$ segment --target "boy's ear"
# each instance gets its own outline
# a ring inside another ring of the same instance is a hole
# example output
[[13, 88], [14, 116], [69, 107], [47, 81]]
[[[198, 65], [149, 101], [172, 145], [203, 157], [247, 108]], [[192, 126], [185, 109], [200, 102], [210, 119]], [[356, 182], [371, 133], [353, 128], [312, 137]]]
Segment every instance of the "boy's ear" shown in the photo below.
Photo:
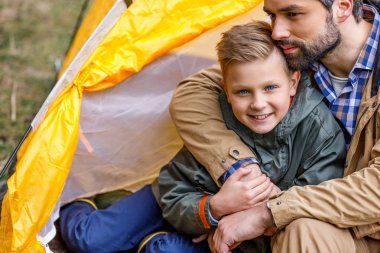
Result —
[[225, 93], [227, 93], [226, 85], [223, 77], [221, 80], [221, 85]]
[[290, 95], [293, 96], [296, 94], [299, 81], [301, 77], [301, 72], [299, 71], [295, 71], [291, 73], [291, 78], [290, 80], [291, 82], [290, 86], [291, 84], [290, 91]]
[[226, 95], [228, 103], [230, 103], [229, 99], [229, 95], [228, 94], [226, 85], [224, 79], [221, 79], [221, 85]]

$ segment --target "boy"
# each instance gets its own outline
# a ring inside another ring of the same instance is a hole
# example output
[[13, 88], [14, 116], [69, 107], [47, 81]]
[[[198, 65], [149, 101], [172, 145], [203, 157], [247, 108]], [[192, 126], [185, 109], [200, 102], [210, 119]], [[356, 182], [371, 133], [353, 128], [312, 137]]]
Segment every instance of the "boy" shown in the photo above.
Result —
[[[345, 157], [345, 143], [343, 135], [337, 123], [323, 102], [323, 96], [312, 88], [306, 75], [301, 76], [299, 71], [290, 71], [282, 54], [271, 39], [271, 27], [263, 22], [252, 22], [245, 25], [235, 26], [225, 33], [217, 46], [218, 58], [222, 69], [224, 94], [220, 95], [220, 104], [226, 126], [236, 132], [256, 155], [257, 159], [253, 158], [241, 160], [245, 165], [258, 164], [262, 170], [282, 191], [294, 185], [318, 184], [323, 181], [342, 176]], [[265, 200], [270, 190], [275, 195], [276, 189], [271, 189], [263, 176], [254, 176], [254, 172], [244, 169], [234, 172], [232, 167], [226, 174], [233, 176], [219, 179], [223, 185], [220, 189], [208, 173], [193, 157], [187, 150], [183, 148], [169, 164], [162, 169], [159, 178], [151, 187], [163, 211], [163, 215], [179, 232], [193, 236], [211, 233], [220, 218], [249, 208]], [[254, 240], [242, 243], [236, 251], [249, 252], [270, 252], [269, 242], [271, 238], [262, 236]], [[231, 149], [232, 156], [235, 150]]]

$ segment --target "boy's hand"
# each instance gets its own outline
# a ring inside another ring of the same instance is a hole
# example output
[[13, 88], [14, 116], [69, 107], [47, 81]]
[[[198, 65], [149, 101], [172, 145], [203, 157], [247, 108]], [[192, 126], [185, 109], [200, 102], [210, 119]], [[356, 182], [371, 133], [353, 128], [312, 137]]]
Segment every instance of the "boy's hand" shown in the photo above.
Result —
[[260, 170], [252, 169], [250, 164], [250, 167], [241, 168], [232, 174], [226, 181], [221, 188], [218, 193], [211, 197], [210, 202], [210, 206], [211, 212], [214, 218], [219, 219], [224, 216], [229, 214], [248, 209], [265, 200], [268, 199], [274, 187], [274, 185], [267, 176], [261, 173]]
[[[252, 170], [252, 172], [242, 178], [242, 181], [246, 181], [254, 179], [256, 177], [260, 176], [262, 173], [259, 166], [256, 164], [251, 164], [245, 167], [246, 168], [251, 168]], [[281, 189], [274, 184], [272, 183], [273, 184], [273, 188], [270, 194], [269, 193], [269, 198], [278, 195], [280, 192], [281, 194]]]
[[250, 169], [252, 170], [251, 173], [249, 173], [242, 177], [241, 181], [248, 181], [253, 179], [263, 174], [258, 164], [250, 164], [242, 168]]
[[207, 237], [208, 239], [209, 234], [205, 233], [207, 234], [203, 234], [199, 236], [192, 239], [192, 242], [195, 243], [199, 243], [206, 239]]

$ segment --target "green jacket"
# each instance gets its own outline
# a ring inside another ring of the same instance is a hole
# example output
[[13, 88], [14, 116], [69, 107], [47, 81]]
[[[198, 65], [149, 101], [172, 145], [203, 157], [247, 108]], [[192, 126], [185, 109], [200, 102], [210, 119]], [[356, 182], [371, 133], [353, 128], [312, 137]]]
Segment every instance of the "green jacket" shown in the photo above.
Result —
[[[285, 190], [294, 185], [317, 184], [326, 180], [342, 176], [346, 153], [344, 137], [342, 132], [329, 110], [323, 102], [323, 96], [317, 91], [311, 87], [308, 77], [303, 75], [298, 92], [288, 113], [282, 121], [269, 134], [259, 135], [254, 133], [243, 125], [233, 116], [232, 111], [224, 95], [220, 95], [220, 104], [227, 127], [236, 132], [240, 137], [252, 150], [260, 161], [263, 173], [267, 174], [276, 185]], [[208, 232], [213, 228], [210, 217], [209, 198], [204, 205], [204, 210], [200, 210], [200, 203], [204, 196], [215, 194], [219, 188], [203, 166], [194, 159], [187, 149], [183, 148], [168, 164], [161, 169], [160, 176], [153, 184], [152, 188], [157, 200], [163, 211], [163, 216], [180, 232], [192, 236], [196, 236]], [[250, 248], [255, 247], [257, 252], [266, 252], [268, 239], [258, 238]], [[205, 214], [210, 227], [206, 228], [201, 221], [200, 212]], [[245, 243], [239, 248], [245, 248]]]

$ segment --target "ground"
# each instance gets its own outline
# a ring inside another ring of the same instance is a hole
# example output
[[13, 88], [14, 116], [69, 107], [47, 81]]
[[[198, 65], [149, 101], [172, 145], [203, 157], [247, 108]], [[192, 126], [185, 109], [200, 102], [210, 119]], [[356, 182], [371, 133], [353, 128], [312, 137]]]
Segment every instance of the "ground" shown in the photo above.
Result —
[[[0, 0], [0, 121], [0, 171], [36, 114], [55, 83], [56, 74], [70, 44], [81, 9], [87, 0], [35, 0], [31, 1], [25, 0]], [[52, 251], [61, 253], [69, 252], [62, 243], [58, 236], [50, 245]], [[5, 181], [4, 176], [0, 181], [0, 203]]]
[[20, 0], [0, 0], [0, 119], [0, 169], [1, 169], [27, 128], [55, 83], [56, 72], [60, 62], [64, 59], [65, 53], [70, 43], [82, 7], [86, 0], [36, 0], [32, 1]]

